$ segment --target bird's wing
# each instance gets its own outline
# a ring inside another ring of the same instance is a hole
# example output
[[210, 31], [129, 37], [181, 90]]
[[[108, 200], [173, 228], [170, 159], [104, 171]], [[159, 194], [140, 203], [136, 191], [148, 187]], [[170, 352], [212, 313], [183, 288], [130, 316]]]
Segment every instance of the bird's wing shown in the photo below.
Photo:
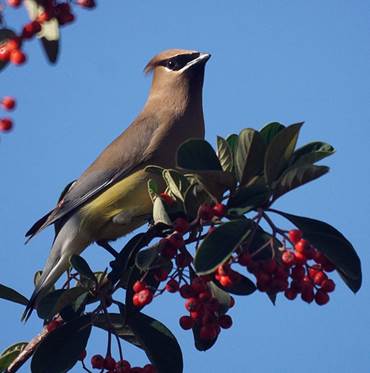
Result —
[[87, 202], [93, 197], [105, 190], [110, 186], [134, 171], [150, 159], [151, 155], [151, 144], [155, 138], [155, 134], [159, 127], [158, 121], [154, 118], [145, 118], [139, 116], [123, 133], [110, 144], [80, 177], [75, 183], [70, 186], [55, 208], [35, 223], [26, 234], [29, 239], [46, 227], [56, 222]]

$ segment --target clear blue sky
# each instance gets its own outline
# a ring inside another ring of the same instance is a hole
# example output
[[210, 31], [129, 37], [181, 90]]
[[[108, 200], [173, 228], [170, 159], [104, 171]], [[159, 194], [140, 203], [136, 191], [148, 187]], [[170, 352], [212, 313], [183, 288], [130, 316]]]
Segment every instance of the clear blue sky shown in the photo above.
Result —
[[[364, 276], [363, 289], [355, 296], [340, 282], [329, 305], [320, 307], [299, 301], [289, 302], [281, 297], [274, 308], [262, 293], [239, 299], [232, 313], [235, 327], [222, 333], [215, 347], [205, 354], [193, 349], [191, 333], [180, 330], [177, 319], [184, 313], [183, 301], [178, 296], [165, 296], [146, 309], [149, 314], [156, 316], [173, 330], [183, 347], [186, 373], [207, 372], [293, 373], [298, 372], [337, 373], [368, 372], [370, 367], [369, 228], [370, 205], [369, 200], [370, 119], [369, 98], [370, 77], [369, 72], [370, 2], [335, 0], [200, 1], [190, 0], [185, 2], [145, 1], [101, 1], [95, 12], [79, 11], [77, 23], [62, 30], [62, 54], [57, 67], [48, 66], [36, 41], [27, 45], [29, 63], [22, 68], [11, 67], [0, 75], [0, 95], [15, 95], [20, 104], [14, 115], [16, 127], [14, 132], [1, 138], [0, 148], [1, 172], [0, 195], [0, 260], [2, 269], [0, 281], [27, 295], [31, 295], [33, 273], [44, 265], [52, 239], [52, 228], [45, 231], [26, 246], [22, 245], [24, 233], [36, 219], [52, 207], [65, 184], [79, 175], [108, 143], [124, 129], [136, 115], [145, 101], [150, 81], [142, 72], [145, 63], [156, 53], [167, 48], [188, 48], [211, 52], [212, 57], [207, 66], [204, 90], [204, 106], [208, 139], [213, 143], [217, 134], [226, 135], [246, 127], [260, 127], [271, 120], [288, 123], [305, 120], [301, 141], [324, 140], [334, 145], [338, 152], [326, 163], [333, 169], [329, 175], [283, 198], [277, 206], [287, 211], [326, 220], [343, 232], [355, 246], [362, 260]], [[39, 331], [40, 323], [35, 316], [25, 325], [20, 323], [21, 307], [1, 300], [1, 349], [14, 342], [29, 339]], [[85, 256], [97, 270], [109, 259], [98, 247], [90, 247]], [[105, 353], [105, 338], [100, 332], [89, 346], [88, 353]], [[147, 361], [140, 352], [129, 348], [125, 357], [137, 364]], [[18, 22], [25, 17], [21, 10], [9, 13], [9, 22]], [[72, 371], [81, 372], [80, 366]]]

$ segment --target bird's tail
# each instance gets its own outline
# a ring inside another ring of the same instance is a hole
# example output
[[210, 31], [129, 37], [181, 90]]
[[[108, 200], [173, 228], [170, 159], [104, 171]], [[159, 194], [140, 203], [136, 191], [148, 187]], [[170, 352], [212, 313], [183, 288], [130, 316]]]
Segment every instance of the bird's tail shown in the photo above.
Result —
[[79, 230], [80, 220], [78, 214], [73, 214], [63, 225], [60, 229], [54, 241], [48, 258], [39, 280], [22, 316], [22, 321], [27, 321], [38, 304], [41, 299], [47, 294], [50, 289], [60, 277], [69, 267], [70, 263], [69, 262], [70, 257], [75, 254], [80, 254], [89, 243], [83, 239], [83, 233]]

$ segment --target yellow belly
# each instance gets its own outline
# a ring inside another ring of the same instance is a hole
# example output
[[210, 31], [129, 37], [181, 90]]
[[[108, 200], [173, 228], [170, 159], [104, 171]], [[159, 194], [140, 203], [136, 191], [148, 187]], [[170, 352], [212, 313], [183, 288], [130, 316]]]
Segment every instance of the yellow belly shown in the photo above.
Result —
[[[94, 241], [101, 240], [114, 240], [130, 232], [145, 223], [147, 216], [151, 214], [152, 210], [152, 203], [148, 194], [147, 185], [148, 175], [143, 171], [138, 171], [115, 184], [90, 202], [81, 208], [80, 212], [81, 220], [81, 229], [88, 232], [92, 236]], [[116, 223], [112, 220], [119, 215], [121, 223]]]

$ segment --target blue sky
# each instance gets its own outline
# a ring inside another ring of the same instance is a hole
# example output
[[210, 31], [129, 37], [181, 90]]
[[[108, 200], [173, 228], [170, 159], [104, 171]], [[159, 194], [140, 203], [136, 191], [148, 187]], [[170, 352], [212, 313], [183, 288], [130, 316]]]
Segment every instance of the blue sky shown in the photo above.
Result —
[[[20, 103], [14, 115], [16, 122], [15, 132], [1, 137], [0, 150], [1, 173], [0, 196], [0, 261], [2, 265], [0, 281], [27, 295], [31, 295], [33, 273], [44, 265], [52, 238], [52, 229], [47, 230], [24, 247], [24, 233], [35, 220], [52, 207], [65, 184], [78, 176], [108, 143], [132, 121], [145, 101], [151, 79], [141, 73], [147, 61], [156, 53], [167, 48], [187, 48], [210, 52], [212, 57], [207, 66], [204, 90], [204, 105], [207, 139], [214, 143], [217, 134], [224, 135], [249, 127], [259, 128], [272, 120], [287, 124], [305, 120], [300, 141], [325, 140], [338, 150], [326, 163], [333, 169], [329, 175], [284, 197], [276, 206], [287, 211], [327, 221], [343, 232], [355, 246], [363, 261], [364, 286], [355, 297], [340, 281], [329, 305], [320, 307], [299, 301], [289, 302], [280, 297], [274, 308], [261, 292], [238, 300], [232, 312], [235, 327], [222, 333], [215, 347], [206, 353], [197, 352], [193, 347], [191, 333], [180, 330], [177, 320], [184, 312], [182, 300], [176, 296], [165, 296], [146, 309], [147, 313], [156, 316], [173, 330], [183, 347], [186, 373], [205, 371], [215, 373], [225, 371], [258, 373], [327, 372], [347, 373], [368, 371], [370, 364], [370, 347], [368, 335], [370, 325], [368, 268], [370, 264], [368, 222], [370, 214], [369, 188], [370, 176], [368, 163], [370, 155], [369, 62], [370, 2], [288, 0], [242, 1], [185, 1], [102, 1], [95, 11], [78, 11], [76, 23], [62, 30], [62, 55], [56, 67], [48, 66], [37, 42], [28, 43], [29, 61], [23, 68], [11, 67], [0, 74], [0, 96], [15, 95]], [[1, 349], [12, 343], [31, 338], [41, 327], [35, 315], [26, 325], [20, 323], [21, 307], [1, 300]], [[109, 258], [98, 247], [90, 247], [84, 256], [99, 270]], [[87, 349], [89, 354], [105, 352], [105, 336], [99, 332]], [[137, 364], [147, 362], [141, 352], [127, 348], [126, 358]], [[26, 19], [22, 10], [8, 12], [9, 24], [18, 24]], [[80, 366], [72, 371], [81, 372]]]

